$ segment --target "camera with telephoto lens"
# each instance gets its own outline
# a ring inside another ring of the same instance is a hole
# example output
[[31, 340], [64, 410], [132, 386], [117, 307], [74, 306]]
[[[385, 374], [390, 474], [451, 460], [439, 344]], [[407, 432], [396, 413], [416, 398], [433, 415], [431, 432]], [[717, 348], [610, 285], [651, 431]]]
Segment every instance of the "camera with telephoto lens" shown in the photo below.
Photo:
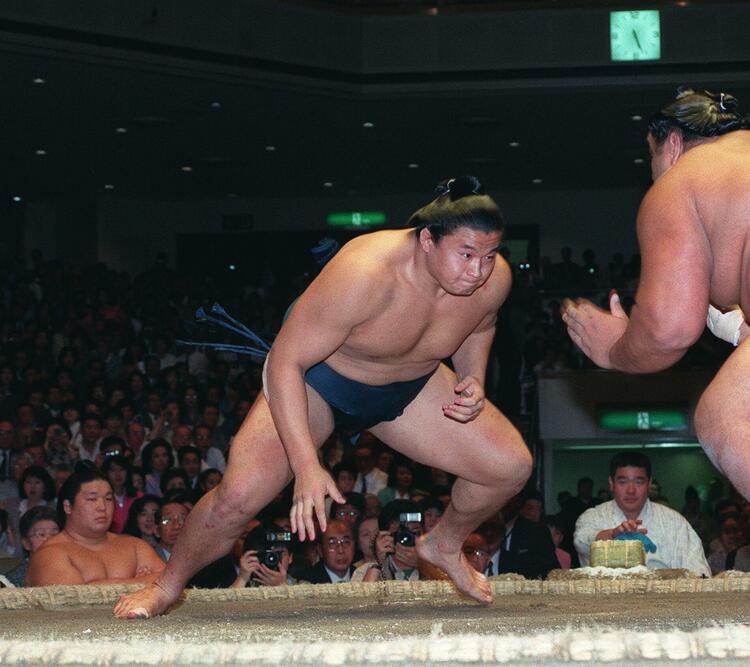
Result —
[[422, 523], [422, 516], [421, 512], [414, 512], [412, 513], [401, 513], [399, 516], [399, 527], [392, 535], [394, 542], [394, 546], [398, 544], [409, 547], [414, 547], [416, 543], [416, 534], [409, 529], [407, 524], [412, 523]]
[[259, 562], [271, 569], [279, 571], [279, 565], [281, 558], [281, 553], [273, 548], [284, 545], [288, 550], [292, 540], [291, 532], [275, 532], [267, 531], [265, 535], [265, 549], [258, 554]]

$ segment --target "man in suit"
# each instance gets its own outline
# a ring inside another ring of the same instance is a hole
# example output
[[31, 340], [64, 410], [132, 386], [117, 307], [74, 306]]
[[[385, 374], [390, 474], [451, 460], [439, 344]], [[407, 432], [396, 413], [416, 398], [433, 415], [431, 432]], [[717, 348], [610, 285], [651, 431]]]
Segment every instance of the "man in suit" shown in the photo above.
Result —
[[351, 528], [348, 524], [340, 520], [335, 519], [329, 521], [326, 530], [322, 533], [318, 547], [321, 558], [316, 565], [311, 567], [300, 576], [301, 580], [314, 584], [329, 583], [340, 583], [350, 581], [353, 570], [352, 563], [354, 559], [355, 545]]
[[525, 498], [516, 498], [503, 509], [503, 513], [506, 517], [504, 538], [501, 544], [498, 562], [498, 573], [515, 573], [523, 575], [527, 579], [544, 579], [550, 571], [559, 567], [555, 552], [555, 547], [548, 529], [544, 523], [531, 521], [517, 513]]

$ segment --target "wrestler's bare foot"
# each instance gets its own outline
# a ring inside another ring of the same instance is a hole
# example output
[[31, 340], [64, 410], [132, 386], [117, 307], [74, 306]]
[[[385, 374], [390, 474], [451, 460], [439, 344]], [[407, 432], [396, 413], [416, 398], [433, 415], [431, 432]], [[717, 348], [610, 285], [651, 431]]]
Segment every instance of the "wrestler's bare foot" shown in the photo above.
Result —
[[127, 619], [146, 619], [162, 614], [178, 599], [181, 591], [174, 593], [166, 588], [161, 582], [156, 581], [137, 591], [120, 597], [115, 605], [113, 613], [116, 618]]
[[418, 539], [416, 546], [419, 557], [440, 568], [448, 575], [459, 590], [466, 595], [484, 604], [490, 604], [493, 600], [490, 585], [485, 576], [474, 569], [468, 562], [460, 549], [456, 552], [445, 552], [440, 549], [436, 538], [429, 533]]

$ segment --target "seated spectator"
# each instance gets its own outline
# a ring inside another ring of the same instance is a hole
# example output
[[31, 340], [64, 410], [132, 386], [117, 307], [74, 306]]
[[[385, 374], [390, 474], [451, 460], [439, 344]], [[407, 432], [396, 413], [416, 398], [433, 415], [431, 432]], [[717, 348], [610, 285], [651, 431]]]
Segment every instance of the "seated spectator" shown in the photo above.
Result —
[[[239, 588], [261, 586], [272, 586], [291, 585], [297, 583], [295, 579], [289, 575], [289, 570], [293, 557], [288, 545], [277, 541], [269, 542], [266, 536], [278, 533], [278, 527], [258, 525], [248, 533], [243, 544], [243, 552], [238, 565], [239, 573], [230, 588]], [[272, 551], [276, 562], [269, 565], [264, 554], [268, 551]]]
[[[331, 474], [341, 494], [353, 491], [354, 484], [357, 476], [357, 469], [352, 465], [345, 462], [339, 462], [331, 469]], [[326, 515], [330, 514], [330, 510], [332, 499], [330, 496], [326, 496]]]
[[155, 520], [157, 543], [155, 549], [159, 557], [165, 562], [169, 560], [172, 551], [190, 511], [189, 505], [185, 502], [181, 502], [181, 498], [175, 496], [174, 500], [165, 501], [156, 512]]
[[382, 508], [382, 504], [377, 496], [370, 493], [364, 494], [365, 504], [365, 518], [377, 518], [379, 515]]
[[362, 442], [360, 438], [360, 442], [355, 451], [355, 462], [358, 473], [353, 490], [363, 494], [368, 493], [377, 494], [381, 490], [387, 486], [388, 474], [375, 467], [375, 458], [373, 445], [366, 442]]
[[141, 449], [141, 462], [146, 484], [145, 492], [152, 495], [158, 495], [162, 493], [160, 484], [162, 476], [166, 471], [174, 468], [174, 455], [168, 441], [158, 438], [151, 441]]
[[146, 438], [146, 430], [142, 423], [135, 421], [129, 421], [125, 429], [126, 439], [126, 443], [128, 447], [133, 453], [135, 465], [141, 465], [141, 454]]
[[519, 506], [518, 515], [530, 521], [536, 523], [540, 522], [544, 513], [544, 505], [541, 493], [534, 491], [529, 491], [522, 494], [520, 508]]
[[172, 468], [167, 470], [161, 475], [160, 486], [160, 495], [164, 497], [176, 491], [185, 492], [189, 492], [189, 481], [184, 471], [178, 468]]
[[100, 415], [92, 412], [87, 412], [81, 420], [80, 438], [80, 442], [78, 446], [78, 460], [95, 462], [100, 450], [100, 442], [103, 429], [103, 422]]
[[34, 586], [77, 584], [128, 583], [146, 583], [154, 580], [164, 566], [152, 548], [145, 542], [131, 536], [118, 535], [108, 532], [114, 508], [112, 487], [95, 467], [79, 463], [74, 473], [61, 488], [58, 500], [58, 518], [64, 526], [62, 532], [48, 540], [31, 558], [27, 578], [27, 585]]
[[690, 485], [685, 489], [685, 503], [681, 512], [700, 538], [705, 548], [709, 543], [714, 532], [715, 525], [710, 515], [702, 511], [699, 494], [694, 486]]
[[350, 582], [354, 569], [352, 564], [354, 560], [355, 544], [350, 525], [343, 521], [335, 519], [328, 522], [326, 530], [319, 534], [318, 548], [320, 559], [317, 564], [303, 571], [300, 575], [301, 580], [314, 584]]
[[218, 486], [224, 476], [220, 470], [212, 468], [208, 468], [200, 473], [198, 477], [196, 491], [199, 497], [203, 495]]
[[391, 468], [395, 455], [394, 450], [382, 443], [376, 454], [376, 467], [382, 471], [388, 474]]
[[646, 565], [650, 568], [683, 568], [700, 575], [710, 576], [710, 569], [705, 557], [701, 540], [683, 516], [663, 505], [651, 502], [647, 496], [651, 479], [651, 462], [645, 454], [635, 451], [627, 451], [615, 455], [610, 464], [609, 486], [614, 499], [586, 511], [578, 518], [574, 538], [575, 546], [582, 566], [588, 565], [590, 545], [596, 540], [610, 540], [624, 533], [644, 533], [656, 546], [656, 552], [646, 552]]
[[435, 526], [445, 510], [445, 506], [441, 500], [432, 496], [425, 496], [419, 503], [423, 518], [424, 533], [429, 533]]
[[48, 465], [52, 466], [59, 465], [67, 465], [71, 466], [77, 461], [78, 455], [78, 449], [72, 444], [70, 429], [63, 419], [58, 419], [49, 424], [45, 430], [45, 437], [43, 445], [45, 452], [45, 457]]
[[470, 565], [478, 572], [483, 574], [487, 569], [490, 559], [489, 546], [483, 535], [475, 532], [469, 535], [463, 546], [463, 553]]
[[60, 527], [55, 509], [44, 506], [38, 506], [29, 510], [21, 517], [19, 530], [23, 552], [23, 558], [20, 564], [13, 570], [6, 574], [7, 578], [17, 587], [22, 587], [28, 570], [29, 559], [47, 540], [60, 532]]
[[149, 543], [152, 547], [156, 546], [157, 540], [156, 517], [160, 507], [160, 499], [152, 495], [142, 495], [133, 502], [130, 507], [127, 520], [124, 527], [123, 533], [129, 535], [142, 539]]
[[378, 534], [378, 521], [377, 517], [370, 517], [363, 520], [359, 525], [357, 542], [359, 551], [361, 558], [354, 564], [355, 568], [367, 562], [375, 561], [375, 551], [374, 553], [375, 540]]
[[725, 515], [721, 521], [718, 540], [719, 544], [708, 556], [707, 560], [711, 569], [711, 573], [715, 575], [728, 569], [727, 562], [730, 553], [735, 552], [739, 547], [744, 546], [742, 530], [737, 516], [729, 515]]
[[410, 500], [414, 492], [414, 476], [411, 461], [404, 456], [399, 456], [393, 459], [390, 470], [388, 474], [387, 487], [378, 492], [378, 497], [383, 507], [393, 500], [402, 499]]
[[[418, 561], [415, 543], [416, 539], [423, 534], [423, 526], [421, 521], [400, 522], [400, 517], [405, 514], [420, 514], [418, 505], [410, 500], [395, 500], [384, 507], [379, 518], [379, 531], [374, 544], [375, 562], [365, 563], [359, 567], [355, 580], [369, 581], [388, 580], [405, 580], [414, 581], [419, 580]], [[404, 539], [396, 541], [394, 536], [399, 537], [398, 531], [404, 534]]]
[[198, 424], [193, 431], [193, 437], [195, 446], [200, 450], [202, 458], [209, 468], [214, 468], [224, 473], [226, 466], [226, 462], [224, 456], [221, 451], [212, 445], [212, 432], [211, 428], [204, 424]]
[[[551, 570], [559, 567], [555, 552], [555, 548], [547, 526], [538, 521], [531, 521], [518, 513], [522, 503], [522, 498], [518, 496], [509, 501], [502, 510], [505, 523], [498, 556], [497, 555], [498, 574], [509, 573], [521, 574], [528, 579], [544, 579]], [[492, 546], [492, 540], [487, 540]]]
[[361, 494], [354, 492], [347, 492], [342, 494], [347, 502], [343, 504], [333, 502], [330, 511], [329, 518], [343, 521], [349, 525], [355, 533], [357, 527], [364, 517], [364, 499]]
[[109, 456], [107, 455], [102, 466], [102, 471], [112, 487], [114, 496], [114, 510], [112, 523], [110, 527], [111, 532], [121, 534], [127, 521], [130, 508], [136, 499], [144, 495], [133, 487], [132, 480], [132, 467], [126, 458], [120, 455]]
[[13, 556], [17, 553], [18, 544], [16, 534], [11, 526], [8, 512], [4, 509], [0, 507], [0, 557]]
[[571, 564], [572, 560], [571, 555], [560, 547], [560, 545], [564, 537], [561, 520], [556, 516], [546, 516], [545, 522], [549, 529], [552, 540], [555, 547], [555, 554], [559, 563], [560, 569], [571, 569]]
[[43, 506], [54, 504], [55, 494], [55, 488], [54, 481], [45, 468], [37, 465], [30, 465], [22, 472], [19, 484], [19, 496], [20, 500], [18, 508], [19, 516], [35, 506]]
[[188, 478], [190, 490], [197, 490], [198, 477], [204, 464], [201, 459], [200, 450], [191, 445], [186, 445], [177, 450], [177, 455], [179, 468], [185, 472]]

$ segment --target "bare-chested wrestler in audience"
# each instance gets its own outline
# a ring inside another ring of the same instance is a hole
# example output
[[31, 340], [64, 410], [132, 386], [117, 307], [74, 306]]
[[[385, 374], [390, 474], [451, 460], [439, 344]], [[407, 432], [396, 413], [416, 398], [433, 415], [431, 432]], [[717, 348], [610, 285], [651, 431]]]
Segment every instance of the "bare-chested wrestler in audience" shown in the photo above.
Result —
[[[571, 338], [598, 366], [633, 373], [656, 372], [674, 365], [703, 332], [709, 310], [709, 326], [716, 335], [737, 344], [748, 332], [741, 312], [750, 313], [750, 119], [739, 113], [737, 100], [729, 94], [685, 91], [651, 119], [647, 138], [654, 182], [639, 208], [637, 228], [642, 258], [642, 271], [634, 305], [628, 318], [614, 292], [610, 297], [610, 311], [603, 310], [586, 300], [566, 301], [561, 309]], [[695, 431], [709, 458], [747, 499], [750, 493], [750, 344], [743, 341], [722, 367], [701, 398], [695, 413]], [[737, 303], [741, 307], [740, 316], [730, 308]]]
[[[474, 528], [522, 488], [531, 471], [532, 457], [514, 426], [485, 398], [484, 379], [498, 311], [511, 286], [511, 271], [498, 252], [504, 224], [499, 209], [474, 177], [465, 177], [442, 184], [437, 198], [412, 216], [409, 229], [382, 231], [357, 237], [340, 250], [300, 297], [278, 335], [267, 359], [265, 394], [259, 396], [234, 439], [228, 467], [222, 483], [201, 500], [190, 515], [164, 573], [151, 586], [118, 600], [114, 615], [126, 619], [163, 613], [177, 598], [192, 573], [229, 550], [247, 522], [295, 477], [291, 524], [301, 540], [315, 539], [314, 515], [326, 531], [325, 496], [344, 502], [330, 474], [319, 463], [317, 452], [336, 424], [347, 430], [369, 429], [375, 437], [412, 459], [457, 474], [451, 502], [438, 525], [418, 543], [419, 556], [444, 570], [462, 592], [486, 604], [492, 600], [491, 591], [485, 577], [468, 564], [461, 547]], [[451, 357], [454, 371], [440, 361]]]
[[114, 495], [110, 485], [101, 472], [90, 463], [78, 463], [75, 471], [61, 487], [58, 499], [58, 516], [64, 527], [60, 533], [51, 538], [31, 557], [26, 582], [27, 586], [121, 583], [150, 583], [162, 571], [164, 564], [150, 545], [138, 538], [108, 532], [114, 509]]

